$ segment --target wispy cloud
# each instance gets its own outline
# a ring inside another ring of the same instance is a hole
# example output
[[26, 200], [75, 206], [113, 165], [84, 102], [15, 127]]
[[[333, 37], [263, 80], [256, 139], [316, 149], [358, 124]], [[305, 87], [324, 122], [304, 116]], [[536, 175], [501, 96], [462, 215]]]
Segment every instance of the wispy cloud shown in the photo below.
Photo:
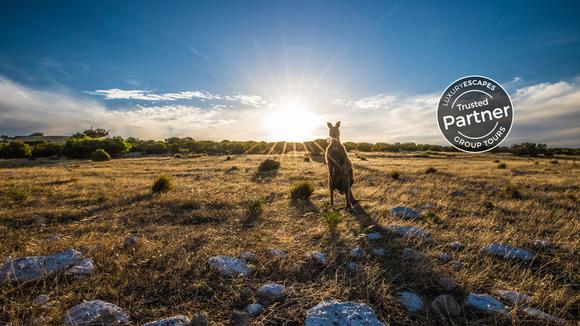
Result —
[[174, 93], [167, 93], [157, 94], [149, 90], [124, 90], [115, 88], [113, 89], [109, 89], [90, 91], [86, 91], [87, 94], [102, 96], [107, 100], [126, 99], [149, 101], [171, 101], [183, 99], [191, 99], [196, 98], [208, 100], [215, 99], [220, 99], [220, 97], [203, 91], [186, 91]]

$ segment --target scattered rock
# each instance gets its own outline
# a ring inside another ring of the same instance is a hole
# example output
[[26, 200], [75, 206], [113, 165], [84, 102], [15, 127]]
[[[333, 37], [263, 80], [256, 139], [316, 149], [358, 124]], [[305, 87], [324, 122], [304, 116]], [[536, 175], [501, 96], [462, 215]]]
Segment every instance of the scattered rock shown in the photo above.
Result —
[[48, 297], [50, 296], [42, 294], [37, 296], [33, 299], [32, 303], [36, 305], [42, 305], [48, 302], [50, 298]]
[[244, 252], [240, 254], [240, 258], [248, 262], [253, 262], [257, 261], [257, 258], [255, 254], [251, 252]]
[[259, 303], [253, 303], [255, 304], [250, 304], [245, 307], [245, 312], [247, 312], [250, 317], [254, 317], [257, 316], [262, 313], [265, 309], [264, 305], [263, 305]]
[[485, 294], [480, 294], [470, 293], [464, 301], [464, 305], [484, 312], [494, 313], [498, 313], [504, 315], [509, 315], [505, 305], [496, 299], [489, 295]]
[[307, 310], [307, 316], [304, 325], [307, 326], [363, 326], [381, 326], [385, 325], [377, 317], [373, 309], [367, 305], [363, 303], [332, 301], [325, 301]]
[[208, 258], [208, 262], [210, 267], [220, 272], [223, 276], [232, 277], [242, 277], [247, 276], [251, 273], [251, 269], [248, 267], [246, 262], [242, 259], [226, 256], [216, 256]]
[[367, 238], [370, 240], [379, 240], [383, 238], [383, 237], [380, 233], [374, 232], [367, 234]]
[[143, 325], [145, 326], [188, 326], [191, 324], [191, 320], [187, 317], [182, 315], [177, 315], [172, 317], [171, 317], [161, 320], [150, 322]]
[[565, 323], [565, 320], [548, 314], [538, 309], [529, 307], [527, 307], [520, 310], [526, 317], [544, 321], [549, 322], [561, 324]]
[[422, 216], [419, 212], [407, 207], [402, 206], [398, 206], [398, 207], [391, 208], [389, 211], [391, 215], [401, 218], [406, 219], [418, 219]]
[[231, 314], [230, 317], [230, 325], [233, 326], [247, 326], [249, 323], [249, 315], [247, 312], [234, 310]]
[[459, 190], [453, 190], [455, 191], [451, 191], [450, 194], [451, 197], [458, 197], [463, 196], [466, 194], [463, 191]]
[[63, 322], [68, 325], [111, 325], [127, 323], [128, 321], [125, 312], [119, 307], [117, 305], [99, 300], [95, 300], [91, 301], [86, 301], [73, 307], [67, 311]]
[[410, 291], [402, 291], [398, 293], [398, 300], [408, 311], [413, 313], [416, 312], [420, 311], [423, 307], [423, 302], [420, 296], [414, 292]]
[[516, 248], [506, 244], [493, 243], [488, 245], [485, 249], [488, 254], [493, 255], [500, 256], [506, 259], [513, 259], [526, 261], [530, 261], [534, 259], [534, 255], [529, 252], [525, 250], [520, 248]]
[[130, 236], [126, 237], [123, 243], [123, 247], [126, 248], [131, 248], [136, 247], [139, 243], [139, 239], [135, 236]]
[[529, 295], [521, 293], [516, 291], [504, 290], [497, 290], [498, 293], [501, 298], [514, 304], [524, 304], [528, 303], [531, 299]]
[[200, 314], [196, 314], [193, 318], [191, 324], [191, 326], [205, 326], [209, 325], [209, 319], [205, 314], [201, 313]]
[[455, 261], [453, 261], [453, 266], [455, 271], [460, 271], [462, 269], [463, 265], [463, 263], [461, 261], [457, 260]]
[[437, 206], [435, 204], [431, 203], [425, 203], [423, 204], [418, 206], [419, 209], [435, 209]]
[[425, 238], [429, 235], [428, 234], [424, 229], [418, 227], [410, 226], [399, 226], [393, 225], [395, 226], [390, 226], [389, 230], [399, 236], [401, 236], [407, 238], [417, 237], [420, 238]]
[[61, 234], [56, 234], [52, 235], [45, 239], [48, 241], [55, 241], [60, 239], [64, 236]]
[[449, 277], [443, 277], [438, 279], [438, 284], [441, 289], [446, 292], [452, 292], [460, 288], [457, 282], [453, 279]]
[[452, 242], [447, 244], [447, 247], [453, 250], [458, 251], [463, 250], [465, 246], [463, 243], [459, 242]]
[[442, 253], [438, 256], [438, 260], [444, 263], [445, 263], [449, 262], [452, 258], [450, 254], [446, 253]]
[[423, 260], [426, 258], [424, 254], [422, 252], [409, 248], [404, 248], [402, 252], [402, 255], [403, 259], [408, 260], [413, 260], [418, 261]]
[[69, 268], [65, 273], [67, 275], [79, 278], [92, 273], [95, 269], [95, 265], [93, 260], [88, 258], [85, 258], [75, 265]]
[[315, 252], [310, 255], [310, 259], [320, 265], [325, 265], [327, 262], [327, 255], [321, 252]]
[[62, 272], [74, 265], [82, 259], [82, 253], [74, 249], [68, 249], [50, 256], [33, 256], [18, 258], [6, 261], [0, 268], [0, 283], [17, 282], [23, 282], [43, 279], [58, 272]]
[[352, 273], [357, 273], [360, 269], [358, 263], [353, 261], [351, 261], [347, 263], [347, 271], [351, 272]]
[[266, 252], [267, 254], [272, 257], [284, 258], [288, 257], [288, 253], [282, 250], [274, 248], [270, 248], [266, 250]]
[[359, 247], [352, 249], [350, 253], [350, 256], [354, 258], [362, 258], [364, 255], [364, 249], [363, 249]]
[[384, 256], [385, 254], [385, 250], [382, 248], [374, 248], [376, 249], [372, 249], [373, 254], [377, 256]]
[[434, 312], [443, 316], [451, 317], [455, 317], [461, 315], [461, 307], [454, 298], [450, 295], [439, 295], [433, 300], [431, 304], [431, 308]]
[[267, 306], [274, 302], [282, 300], [284, 296], [285, 292], [285, 286], [280, 284], [271, 283], [262, 286], [259, 288], [257, 293], [260, 303]]

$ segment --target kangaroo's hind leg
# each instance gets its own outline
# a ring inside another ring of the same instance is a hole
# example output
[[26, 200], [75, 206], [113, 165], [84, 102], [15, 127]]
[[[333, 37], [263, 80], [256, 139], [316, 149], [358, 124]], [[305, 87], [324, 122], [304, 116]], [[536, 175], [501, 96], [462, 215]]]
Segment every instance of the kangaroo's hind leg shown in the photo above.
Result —
[[333, 185], [332, 178], [329, 173], [328, 181], [329, 187], [330, 202], [330, 206], [332, 207], [334, 206], [333, 199], [333, 189], [334, 189]]
[[352, 196], [351, 190], [350, 186], [347, 186], [345, 193], [346, 201], [346, 209], [348, 210], [352, 208], [351, 204], [353, 199]]

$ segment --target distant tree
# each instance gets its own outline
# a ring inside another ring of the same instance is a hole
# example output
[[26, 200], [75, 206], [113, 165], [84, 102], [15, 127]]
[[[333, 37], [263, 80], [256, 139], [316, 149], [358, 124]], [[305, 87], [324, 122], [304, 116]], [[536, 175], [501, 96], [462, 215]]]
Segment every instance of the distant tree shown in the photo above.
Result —
[[44, 133], [40, 132], [36, 132], [31, 134], [30, 133], [29, 137], [43, 137], [44, 135]]
[[94, 138], [101, 138], [106, 137], [110, 134], [109, 133], [107, 130], [99, 128], [97, 129], [92, 129], [93, 128], [83, 131], [83, 135], [84, 134], [89, 137]]
[[32, 155], [32, 151], [30, 145], [17, 141], [13, 141], [15, 142], [10, 142], [1, 146], [0, 149], [0, 157], [8, 159], [13, 158], [27, 158]]

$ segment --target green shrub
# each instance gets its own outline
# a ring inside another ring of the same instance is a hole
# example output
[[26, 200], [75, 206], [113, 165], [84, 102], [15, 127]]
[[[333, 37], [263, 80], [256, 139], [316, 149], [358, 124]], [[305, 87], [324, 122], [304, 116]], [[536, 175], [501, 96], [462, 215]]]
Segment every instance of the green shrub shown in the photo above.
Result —
[[10, 142], [1, 146], [0, 149], [0, 157], [5, 159], [20, 158], [26, 158], [31, 157], [32, 153], [30, 145], [19, 141]]
[[96, 162], [104, 161], [108, 161], [112, 159], [111, 158], [110, 156], [105, 150], [101, 149], [98, 149], [91, 154], [91, 159]]
[[400, 172], [398, 171], [391, 171], [388, 173], [388, 177], [389, 176], [394, 179], [397, 180], [400, 178]]
[[280, 162], [272, 159], [266, 159], [259, 164], [258, 168], [258, 172], [266, 172], [279, 169], [280, 165]]
[[173, 181], [171, 177], [166, 175], [160, 175], [154, 182], [152, 189], [153, 193], [159, 193], [166, 192], [174, 188], [174, 186]]
[[130, 148], [130, 144], [125, 141], [120, 137], [106, 138], [94, 138], [85, 137], [81, 138], [68, 138], [65, 143], [63, 151], [64, 155], [70, 158], [85, 159], [90, 157], [90, 155], [98, 149], [102, 149], [112, 156], [116, 156], [127, 152]]
[[424, 216], [425, 219], [434, 223], [439, 224], [443, 223], [442, 219], [439, 217], [438, 217], [436, 213], [432, 212], [427, 212]]
[[324, 207], [321, 211], [320, 215], [324, 223], [327, 227], [331, 233], [336, 233], [338, 226], [342, 221], [341, 214], [337, 211], [328, 207]]
[[497, 167], [500, 169], [506, 169], [507, 167], [508, 166], [504, 163], [499, 163]]
[[250, 222], [254, 220], [261, 215], [263, 208], [263, 201], [260, 199], [257, 199], [249, 201], [245, 204], [246, 214], [246, 218], [247, 222]]
[[63, 148], [63, 144], [50, 142], [42, 142], [32, 147], [32, 156], [35, 157], [44, 157], [59, 156], [62, 154]]
[[291, 199], [294, 200], [308, 200], [313, 192], [313, 188], [311, 184], [305, 181], [302, 181], [292, 186], [290, 193], [291, 193]]
[[438, 172], [437, 171], [437, 169], [433, 167], [428, 167], [425, 171], [426, 174], [430, 174]]

